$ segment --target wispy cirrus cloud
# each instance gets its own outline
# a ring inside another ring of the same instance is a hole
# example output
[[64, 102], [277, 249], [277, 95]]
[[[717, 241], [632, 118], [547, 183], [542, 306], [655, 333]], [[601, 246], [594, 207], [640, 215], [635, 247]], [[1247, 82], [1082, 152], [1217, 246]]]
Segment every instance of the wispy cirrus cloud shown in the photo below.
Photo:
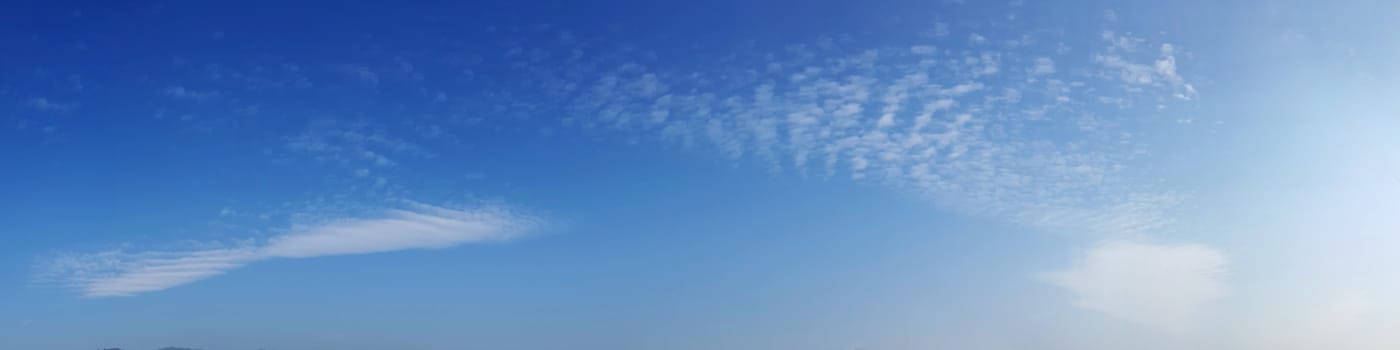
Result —
[[314, 123], [304, 132], [287, 138], [283, 148], [296, 154], [308, 156], [315, 160], [354, 168], [377, 167], [391, 167], [399, 164], [390, 155], [413, 155], [427, 157], [433, 155], [415, 144], [402, 139], [391, 137], [383, 130], [361, 123], [340, 123], [328, 120]]
[[536, 219], [501, 208], [453, 209], [419, 204], [408, 208], [386, 210], [373, 217], [336, 220], [318, 224], [293, 226], [285, 233], [257, 243], [244, 243], [229, 247], [180, 251], [153, 251], [131, 252], [121, 250], [87, 254], [70, 254], [41, 263], [38, 267], [42, 278], [78, 290], [84, 297], [109, 297], [130, 296], [163, 290], [217, 276], [259, 261], [377, 253], [419, 249], [441, 249], [469, 243], [508, 240], [519, 236], [538, 223]]

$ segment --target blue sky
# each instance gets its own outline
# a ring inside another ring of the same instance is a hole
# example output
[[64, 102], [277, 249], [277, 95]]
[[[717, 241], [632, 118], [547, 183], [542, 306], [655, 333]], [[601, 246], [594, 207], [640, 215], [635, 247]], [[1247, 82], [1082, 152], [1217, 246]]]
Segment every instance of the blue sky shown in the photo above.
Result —
[[517, 3], [245, 2], [18, 2], [0, 17], [0, 221], [0, 345], [29, 349], [197, 347], [207, 349], [400, 348], [607, 349], [1392, 349], [1400, 322], [1400, 283], [1391, 275], [1400, 243], [1400, 104], [1395, 103], [1400, 5], [1379, 1], [1098, 2], [788, 1]]

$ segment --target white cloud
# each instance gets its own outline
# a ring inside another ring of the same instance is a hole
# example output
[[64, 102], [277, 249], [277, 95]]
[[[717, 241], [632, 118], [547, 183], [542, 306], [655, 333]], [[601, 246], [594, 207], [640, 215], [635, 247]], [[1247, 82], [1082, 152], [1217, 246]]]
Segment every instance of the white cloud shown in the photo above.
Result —
[[70, 112], [77, 109], [80, 105], [77, 103], [62, 103], [50, 100], [49, 99], [40, 97], [41, 98], [34, 98], [29, 100], [27, 104], [34, 109], [45, 112], [52, 112], [61, 113]]
[[1148, 65], [1130, 62], [1118, 55], [1100, 55], [1095, 57], [1095, 61], [1111, 71], [1116, 71], [1120, 79], [1126, 83], [1142, 85], [1145, 84], [1152, 84], [1160, 74], [1160, 70]]
[[1200, 307], [1206, 302], [1226, 295], [1227, 291], [1223, 280], [1228, 261], [1222, 253], [1203, 245], [1158, 245], [1121, 241], [1100, 242], [1088, 251], [1072, 266], [1065, 270], [1042, 274], [1038, 277], [1051, 284], [1065, 289], [1075, 294], [1077, 306], [1121, 319], [1169, 331], [1181, 331], [1190, 329]]
[[360, 65], [344, 65], [337, 68], [344, 74], [349, 77], [366, 83], [370, 85], [377, 86], [380, 80], [379, 75], [368, 67]]
[[205, 100], [219, 96], [218, 92], [212, 91], [200, 91], [188, 89], [182, 86], [171, 86], [161, 91], [166, 95], [175, 98], [180, 99], [197, 100], [195, 101]]
[[1052, 59], [1045, 57], [1040, 57], [1035, 60], [1035, 63], [1031, 70], [1031, 75], [1043, 75], [1052, 74], [1056, 72], [1055, 65]]
[[1400, 338], [1395, 337], [1395, 330], [1400, 329], [1400, 319], [1394, 310], [1388, 309], [1376, 299], [1364, 293], [1351, 292], [1338, 295], [1325, 302], [1321, 306], [1304, 314], [1302, 319], [1274, 333], [1256, 335], [1249, 341], [1254, 348], [1290, 350], [1331, 349], [1372, 350], [1393, 349], [1400, 348]]
[[498, 210], [476, 211], [465, 211], [425, 206], [411, 210], [390, 210], [384, 217], [373, 219], [355, 219], [294, 228], [291, 233], [272, 238], [259, 251], [264, 257], [298, 258], [337, 255], [364, 254], [412, 249], [445, 248], [468, 242], [503, 240], [515, 236], [522, 219]]
[[287, 138], [284, 147], [295, 154], [308, 156], [318, 161], [336, 164], [346, 167], [358, 178], [368, 174], [367, 167], [391, 167], [399, 164], [395, 157], [406, 155], [432, 158], [432, 154], [415, 144], [392, 136], [382, 127], [373, 127], [364, 123], [337, 123], [328, 121], [316, 123], [300, 134]]
[[[1128, 36], [1119, 36], [1110, 32], [1104, 32], [1103, 37], [1110, 44], [1101, 53], [1094, 56], [1094, 61], [1100, 65], [1103, 75], [1110, 78], [1115, 76], [1125, 84], [1123, 88], [1129, 91], [1136, 91], [1144, 85], [1163, 86], [1171, 89], [1173, 97], [1182, 100], [1191, 100], [1198, 96], [1196, 89], [1179, 74], [1176, 55], [1178, 50], [1171, 44], [1161, 44], [1155, 58], [1142, 57], [1132, 52], [1145, 40]], [[1115, 98], [1102, 96], [1100, 100]]]
[[985, 37], [977, 33], [973, 33], [969, 35], [969, 41], [973, 44], [981, 44], [986, 42], [987, 40]]
[[[71, 282], [87, 297], [131, 296], [141, 293], [161, 290], [206, 279], [243, 266], [260, 258], [254, 249], [226, 249], [171, 253], [143, 253], [127, 255], [117, 254], [107, 254], [99, 255], [101, 265], [91, 265], [84, 267], [83, 274], [91, 273], [100, 274], [96, 276], [75, 276]], [[79, 258], [74, 264], [90, 264]], [[115, 271], [104, 270], [107, 268], [115, 269]]]
[[956, 85], [950, 88], [939, 91], [940, 94], [948, 96], [958, 96], [983, 89], [984, 85], [976, 82], [969, 82]]
[[407, 208], [388, 210], [374, 217], [348, 219], [292, 227], [285, 233], [258, 243], [246, 243], [230, 247], [184, 251], [130, 253], [123, 251], [70, 255], [47, 261], [39, 267], [42, 276], [74, 288], [87, 297], [130, 296], [167, 289], [220, 275], [255, 262], [283, 258], [301, 258], [378, 253], [418, 249], [442, 249], [468, 243], [507, 240], [522, 234], [536, 224], [536, 220], [501, 208], [486, 208], [459, 210], [419, 204]]
[[950, 27], [947, 23], [935, 23], [934, 27], [931, 31], [931, 35], [938, 37], [944, 37], [948, 36], [951, 32]]
[[[675, 143], [683, 147], [710, 146], [733, 159], [756, 158], [772, 169], [787, 167], [805, 175], [815, 163], [829, 177], [845, 171], [853, 179], [868, 179], [925, 194], [939, 204], [957, 211], [1009, 219], [1039, 228], [1079, 232], [1111, 233], [1134, 232], [1159, 227], [1167, 222], [1162, 211], [1173, 202], [1169, 193], [1137, 188], [1125, 165], [1139, 156], [1127, 136], [1122, 117], [1100, 114], [1101, 104], [1087, 105], [1088, 101], [1115, 101], [1110, 107], [1126, 109], [1143, 100], [1159, 104], [1162, 96], [1188, 92], [1177, 61], [1127, 49], [1147, 44], [1146, 40], [1104, 33], [1116, 47], [1079, 61], [1057, 54], [1059, 48], [1020, 45], [969, 50], [933, 50], [940, 41], [995, 41], [982, 35], [924, 37], [932, 41], [872, 49], [843, 45], [816, 55], [805, 45], [793, 45], [780, 52], [752, 52], [753, 62], [727, 56], [723, 64], [674, 72], [659, 64], [642, 65], [643, 57], [592, 62], [579, 72], [577, 64], [542, 64], [528, 69], [547, 78], [527, 83], [554, 91], [570, 85], [582, 93], [560, 95], [562, 100], [532, 103], [558, 103], [571, 113], [565, 126], [612, 129]], [[1092, 130], [1080, 127], [1085, 117], [1101, 121]], [[1057, 79], [1004, 79], [995, 77], [1043, 77], [1053, 73]], [[1028, 34], [1015, 36], [1017, 41], [1034, 42]], [[1070, 130], [1078, 133], [1048, 133], [1044, 130]], [[573, 75], [577, 80], [553, 78]]]
[[1109, 51], [1135, 51], [1139, 45], [1145, 42], [1145, 40], [1141, 38], [1135, 37], [1129, 34], [1121, 34], [1111, 31], [1105, 31], [1100, 34], [1102, 39], [1109, 44]]

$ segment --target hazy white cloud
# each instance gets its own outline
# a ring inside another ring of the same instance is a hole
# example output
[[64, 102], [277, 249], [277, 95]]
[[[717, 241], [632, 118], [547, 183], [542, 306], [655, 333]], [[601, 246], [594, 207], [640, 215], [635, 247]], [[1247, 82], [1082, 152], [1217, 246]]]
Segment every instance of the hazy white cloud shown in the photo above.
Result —
[[308, 257], [375, 253], [411, 249], [444, 248], [470, 242], [510, 239], [519, 233], [523, 219], [499, 210], [462, 211], [436, 207], [423, 206], [412, 210], [391, 210], [382, 218], [347, 220], [293, 228], [291, 233], [272, 238], [258, 251], [265, 257], [299, 258]]
[[361, 81], [370, 85], [377, 86], [380, 80], [379, 74], [375, 73], [373, 70], [366, 66], [358, 65], [343, 65], [337, 67], [339, 71], [346, 75], [348, 77]]
[[1033, 75], [1043, 75], [1052, 74], [1056, 72], [1054, 61], [1052, 59], [1045, 57], [1041, 57], [1036, 59], [1033, 67], [1030, 72]]
[[983, 36], [977, 33], [973, 33], [971, 34], [970, 34], [968, 39], [971, 43], [976, 44], [981, 44], [986, 42], [987, 41], [986, 37]]
[[1118, 13], [1111, 9], [1104, 10], [1102, 15], [1103, 19], [1109, 22], [1114, 22], [1118, 21], [1119, 17]]
[[235, 248], [185, 252], [143, 253], [132, 254], [110, 253], [76, 258], [69, 262], [71, 268], [81, 269], [81, 275], [74, 275], [70, 281], [86, 297], [128, 296], [146, 292], [162, 290], [219, 275], [260, 259], [255, 249]]
[[314, 224], [293, 226], [285, 233], [257, 243], [249, 242], [229, 247], [183, 251], [139, 252], [114, 251], [91, 254], [74, 254], [47, 261], [39, 266], [41, 277], [75, 288], [86, 297], [130, 296], [148, 292], [158, 291], [220, 275], [255, 262], [281, 258], [302, 258], [387, 252], [418, 249], [441, 249], [468, 243], [507, 240], [522, 234], [536, 224], [536, 220], [502, 208], [453, 209], [419, 204], [407, 208], [388, 210], [374, 217], [344, 219]]
[[1105, 31], [1100, 34], [1102, 40], [1106, 42], [1109, 46], [1109, 51], [1124, 51], [1128, 52], [1136, 50], [1138, 46], [1145, 42], [1145, 40], [1141, 38], [1135, 37], [1129, 34], [1121, 34], [1111, 31]]
[[1378, 350], [1400, 348], [1400, 339], [1395, 336], [1396, 329], [1400, 329], [1400, 314], [1367, 294], [1352, 292], [1336, 296], [1307, 312], [1299, 320], [1295, 320], [1287, 326], [1273, 332], [1251, 335], [1247, 345], [1251, 348], [1290, 350], [1326, 349]]
[[30, 107], [43, 112], [52, 112], [59, 113], [70, 112], [79, 108], [81, 106], [77, 103], [63, 103], [51, 100], [41, 97], [30, 99], [27, 103]]
[[1123, 82], [1140, 85], [1151, 84], [1159, 78], [1159, 70], [1149, 65], [1130, 62], [1121, 56], [1117, 55], [1100, 55], [1095, 57], [1095, 61], [1118, 76]]
[[1121, 319], [1169, 331], [1180, 331], [1190, 329], [1199, 309], [1205, 302], [1226, 295], [1227, 291], [1223, 281], [1228, 261], [1222, 253], [1203, 245], [1159, 245], [1120, 241], [1101, 242], [1086, 252], [1068, 269], [1039, 275], [1043, 281], [1068, 290], [1076, 296], [1075, 305]]
[[948, 36], [951, 32], [949, 24], [940, 22], [934, 23], [933, 28], [926, 31], [927, 35], [940, 38]]
[[398, 161], [390, 157], [406, 155], [431, 158], [432, 154], [415, 144], [399, 138], [393, 137], [381, 127], [372, 127], [363, 123], [339, 123], [325, 121], [316, 123], [300, 134], [287, 138], [284, 147], [295, 154], [308, 156], [318, 161], [337, 164], [350, 168], [358, 176], [362, 176], [359, 171], [371, 167], [391, 167], [397, 165]]
[[199, 91], [186, 88], [182, 86], [172, 86], [162, 90], [162, 93], [167, 96], [179, 99], [185, 99], [198, 101], [218, 97], [219, 93], [215, 91]]
[[[1171, 96], [1181, 100], [1191, 100], [1198, 96], [1196, 89], [1179, 74], [1176, 55], [1178, 51], [1174, 45], [1165, 43], [1160, 45], [1155, 58], [1148, 55], [1136, 53], [1138, 45], [1143, 44], [1145, 40], [1127, 35], [1119, 35], [1112, 32], [1103, 32], [1103, 38], [1109, 45], [1093, 57], [1095, 62], [1100, 66], [1103, 76], [1111, 78], [1115, 77], [1125, 84], [1124, 90], [1135, 91], [1145, 84], [1165, 87], [1171, 89]], [[1100, 96], [1099, 99], [1115, 99], [1110, 96]]]

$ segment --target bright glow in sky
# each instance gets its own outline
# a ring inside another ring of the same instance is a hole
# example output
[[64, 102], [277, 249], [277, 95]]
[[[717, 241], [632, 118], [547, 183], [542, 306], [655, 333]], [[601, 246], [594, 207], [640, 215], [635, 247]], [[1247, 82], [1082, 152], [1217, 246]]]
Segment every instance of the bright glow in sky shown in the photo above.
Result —
[[1400, 317], [1400, 143], [1400, 3], [1383, 1], [1051, 2], [776, 1], [640, 1], [417, 4], [362, 2], [20, 2], [0, 16], [0, 326], [0, 348], [384, 349], [1396, 349]]

